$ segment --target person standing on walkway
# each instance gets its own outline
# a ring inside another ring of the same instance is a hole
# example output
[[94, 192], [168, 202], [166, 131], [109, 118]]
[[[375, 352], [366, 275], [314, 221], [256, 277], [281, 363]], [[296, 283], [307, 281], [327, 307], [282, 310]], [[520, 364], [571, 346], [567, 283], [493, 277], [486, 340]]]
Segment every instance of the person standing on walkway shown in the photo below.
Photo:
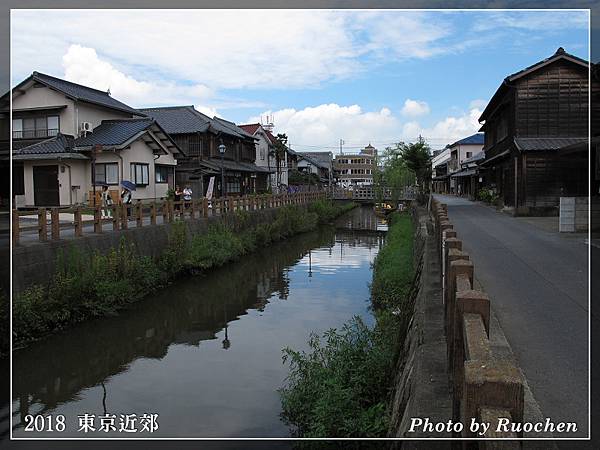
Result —
[[103, 209], [102, 210], [102, 218], [112, 218], [112, 212], [111, 208], [113, 204], [113, 201], [107, 186], [102, 186], [102, 190], [101, 195]]
[[130, 213], [130, 206], [132, 202], [132, 195], [130, 190], [126, 188], [124, 188], [121, 193], [121, 200], [124, 205], [127, 205], [126, 212], [128, 218], [131, 214]]
[[174, 196], [175, 210], [180, 210], [180, 207], [179, 202], [181, 201], [182, 195], [183, 194], [179, 185], [178, 185], [175, 187]]
[[187, 203], [192, 201], [192, 192], [193, 194], [191, 187], [188, 185], [186, 185], [183, 191], [183, 199], [186, 205], [186, 209], [189, 205]]

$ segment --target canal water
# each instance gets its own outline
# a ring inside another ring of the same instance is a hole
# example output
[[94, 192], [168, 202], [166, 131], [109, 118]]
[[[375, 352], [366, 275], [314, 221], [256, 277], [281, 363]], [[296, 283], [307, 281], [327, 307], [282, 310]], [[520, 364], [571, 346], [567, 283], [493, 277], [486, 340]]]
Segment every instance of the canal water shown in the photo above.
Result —
[[[13, 433], [15, 437], [120, 437], [287, 437], [291, 432], [280, 418], [281, 408], [278, 390], [284, 383], [289, 367], [282, 362], [282, 348], [306, 349], [310, 331], [321, 333], [332, 327], [339, 327], [354, 315], [360, 316], [370, 325], [373, 321], [369, 308], [369, 285], [372, 274], [371, 264], [383, 242], [385, 226], [368, 207], [355, 209], [338, 220], [335, 226], [326, 226], [265, 248], [234, 263], [200, 276], [179, 280], [153, 297], [140, 302], [117, 316], [88, 322], [15, 353], [13, 357]], [[158, 414], [158, 429], [151, 434], [118, 432], [121, 414], [136, 414], [138, 420], [144, 414]], [[27, 432], [22, 419], [28, 414], [64, 415], [65, 431]], [[116, 414], [116, 431], [100, 431], [99, 415]], [[96, 431], [80, 432], [80, 416], [93, 414]]]

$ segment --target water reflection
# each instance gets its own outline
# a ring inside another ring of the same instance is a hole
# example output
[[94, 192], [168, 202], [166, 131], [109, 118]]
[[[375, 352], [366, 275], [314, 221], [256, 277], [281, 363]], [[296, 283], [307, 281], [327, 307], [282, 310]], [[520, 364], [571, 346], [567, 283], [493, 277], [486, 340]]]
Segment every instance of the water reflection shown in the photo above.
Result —
[[[13, 391], [13, 410], [17, 436], [32, 436], [23, 432], [20, 423], [26, 414], [46, 413], [65, 414], [68, 428], [61, 436], [87, 437], [77, 432], [77, 416], [86, 413], [94, 414], [159, 413], [160, 428], [154, 436], [285, 436], [290, 433], [279, 419], [280, 405], [276, 389], [282, 385], [287, 369], [281, 362], [281, 347], [302, 348], [310, 331], [320, 332], [332, 326], [339, 326], [356, 313], [368, 320], [368, 283], [370, 279], [370, 266], [382, 242], [382, 234], [337, 230], [327, 227], [269, 247], [205, 276], [178, 281], [152, 298], [139, 303], [117, 317], [89, 322], [14, 354]], [[89, 437], [138, 437], [116, 433], [93, 434]]]

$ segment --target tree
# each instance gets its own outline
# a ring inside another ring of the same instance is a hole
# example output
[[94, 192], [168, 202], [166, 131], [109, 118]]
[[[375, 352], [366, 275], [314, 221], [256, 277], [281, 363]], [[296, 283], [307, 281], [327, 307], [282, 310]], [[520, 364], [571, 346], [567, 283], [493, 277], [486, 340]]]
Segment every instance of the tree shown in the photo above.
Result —
[[421, 192], [426, 192], [427, 190], [428, 183], [426, 183], [431, 177], [431, 153], [430, 148], [423, 137], [419, 135], [418, 142], [406, 144], [402, 143], [398, 144], [401, 158], [404, 162], [407, 168], [415, 174], [419, 188], [420, 188]]
[[421, 136], [416, 143], [406, 143], [402, 142], [398, 143], [393, 147], [387, 147], [384, 151], [382, 158], [382, 163], [381, 172], [374, 177], [375, 189], [375, 193], [377, 200], [381, 202], [384, 197], [383, 187], [390, 189], [393, 202], [397, 202], [405, 189], [416, 184], [418, 185], [421, 191], [426, 190], [426, 181], [431, 177], [431, 159], [429, 146]]
[[273, 149], [269, 153], [269, 155], [275, 158], [276, 168], [276, 180], [277, 188], [280, 184], [281, 180], [281, 161], [284, 160], [287, 149], [288, 136], [284, 133], [277, 134], [275, 143], [273, 145]]

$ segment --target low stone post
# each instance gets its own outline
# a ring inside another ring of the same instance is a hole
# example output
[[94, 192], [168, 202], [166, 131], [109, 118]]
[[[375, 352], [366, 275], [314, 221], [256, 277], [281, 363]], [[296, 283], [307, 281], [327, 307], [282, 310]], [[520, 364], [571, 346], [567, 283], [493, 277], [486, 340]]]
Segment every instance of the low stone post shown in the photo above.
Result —
[[449, 263], [448, 269], [448, 296], [445, 309], [446, 321], [446, 333], [448, 344], [448, 361], [449, 367], [451, 367], [452, 361], [452, 336], [454, 336], [455, 323], [455, 305], [457, 282], [457, 276], [466, 275], [472, 287], [473, 280], [473, 263], [468, 260], [456, 260]]
[[[470, 423], [472, 418], [477, 419], [481, 410], [486, 407], [493, 407], [507, 410], [515, 423], [522, 423], [524, 414], [524, 379], [521, 370], [508, 360], [493, 358], [487, 361], [471, 360], [465, 362], [464, 375], [463, 394], [460, 409], [461, 420], [465, 423]], [[465, 427], [464, 432], [465, 437], [476, 437], [470, 432], [469, 427]], [[521, 432], [519, 438], [523, 437]]]

